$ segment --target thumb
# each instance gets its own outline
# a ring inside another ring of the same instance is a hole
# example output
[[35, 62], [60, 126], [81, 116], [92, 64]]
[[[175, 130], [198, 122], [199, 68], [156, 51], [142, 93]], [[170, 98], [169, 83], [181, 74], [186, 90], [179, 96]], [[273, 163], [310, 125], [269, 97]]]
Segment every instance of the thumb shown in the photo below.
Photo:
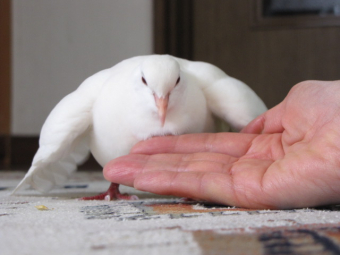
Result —
[[284, 129], [282, 125], [282, 117], [284, 113], [285, 109], [284, 106], [284, 102], [281, 102], [281, 103], [259, 116], [252, 121], [245, 127], [239, 132], [244, 133], [259, 134], [264, 133], [282, 133]]

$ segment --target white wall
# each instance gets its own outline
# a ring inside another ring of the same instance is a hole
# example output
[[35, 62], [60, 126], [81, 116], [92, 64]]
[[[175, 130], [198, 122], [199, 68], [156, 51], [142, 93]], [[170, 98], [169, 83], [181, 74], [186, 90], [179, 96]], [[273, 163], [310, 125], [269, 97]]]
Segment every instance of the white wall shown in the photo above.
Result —
[[13, 0], [13, 62], [12, 121], [12, 135], [35, 135], [39, 134], [42, 124], [53, 107], [67, 94], [76, 89], [85, 78], [102, 69], [109, 67], [122, 60], [137, 55], [152, 54], [152, 5], [151, 0]]

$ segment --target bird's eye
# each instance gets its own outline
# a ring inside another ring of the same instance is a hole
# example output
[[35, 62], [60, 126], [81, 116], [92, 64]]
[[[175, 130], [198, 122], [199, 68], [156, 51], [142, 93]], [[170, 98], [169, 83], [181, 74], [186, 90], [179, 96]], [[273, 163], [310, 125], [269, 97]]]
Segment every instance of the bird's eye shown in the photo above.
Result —
[[144, 77], [142, 77], [142, 81], [146, 86], [147, 84], [147, 83]]
[[176, 84], [177, 86], [180, 81], [180, 78], [179, 76], [176, 82]]

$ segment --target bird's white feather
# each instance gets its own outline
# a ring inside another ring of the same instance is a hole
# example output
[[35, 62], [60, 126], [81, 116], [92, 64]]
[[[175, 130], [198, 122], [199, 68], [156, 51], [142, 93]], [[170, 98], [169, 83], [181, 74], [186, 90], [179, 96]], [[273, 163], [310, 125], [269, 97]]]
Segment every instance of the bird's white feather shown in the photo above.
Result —
[[[215, 66], [204, 62], [195, 62], [164, 55], [134, 57], [123, 61], [111, 68], [100, 72], [85, 80], [76, 91], [65, 97], [53, 110], [47, 119], [42, 129], [40, 139], [40, 146], [35, 156], [31, 167], [23, 180], [14, 191], [30, 186], [42, 192], [49, 191], [56, 184], [62, 184], [70, 173], [76, 170], [78, 164], [85, 160], [90, 150], [100, 164], [104, 165], [113, 158], [129, 153], [131, 147], [139, 141], [155, 136], [171, 134], [175, 135], [188, 133], [211, 132], [215, 131], [214, 115], [229, 123], [234, 130], [238, 130], [267, 109], [259, 97], [244, 83], [227, 75], [221, 70]], [[169, 97], [165, 122], [161, 123], [155, 97], [162, 98]]]
[[76, 170], [77, 165], [85, 161], [88, 156], [90, 151], [89, 144], [89, 134], [92, 123], [92, 106], [98, 92], [97, 92], [110, 74], [110, 69], [100, 72], [87, 79], [78, 89], [65, 97], [59, 102], [49, 115], [42, 128], [39, 143], [39, 148], [33, 160], [32, 165], [26, 175], [13, 192], [13, 193], [30, 186], [41, 192], [47, 192], [53, 188], [56, 184], [63, 184], [69, 175]]
[[190, 74], [191, 78], [202, 90], [205, 96], [207, 102], [207, 106], [214, 115], [220, 118], [228, 123], [234, 131], [238, 131], [247, 125], [253, 119], [267, 110], [265, 104], [251, 88], [241, 81], [229, 76], [217, 67], [211, 64], [203, 62], [194, 62], [182, 59], [177, 59], [181, 64], [182, 69]]

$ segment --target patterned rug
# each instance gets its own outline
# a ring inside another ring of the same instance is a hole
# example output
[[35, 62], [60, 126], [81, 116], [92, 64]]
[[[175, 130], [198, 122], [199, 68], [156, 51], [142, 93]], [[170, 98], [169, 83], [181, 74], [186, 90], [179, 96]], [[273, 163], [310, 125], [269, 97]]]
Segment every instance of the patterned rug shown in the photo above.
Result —
[[109, 185], [99, 172], [77, 172], [65, 186], [58, 187], [47, 195], [42, 195], [32, 190], [23, 191], [19, 196], [9, 196], [10, 192], [23, 176], [23, 172], [0, 172], [0, 254], [127, 254], [284, 254], [340, 254], [340, 206], [332, 206], [321, 208], [309, 208], [294, 210], [250, 210], [181, 199], [174, 197], [163, 197], [148, 193], [143, 193], [127, 187], [122, 187], [122, 191], [138, 195], [141, 200], [133, 201], [78, 201], [77, 197], [93, 195], [106, 190]]

